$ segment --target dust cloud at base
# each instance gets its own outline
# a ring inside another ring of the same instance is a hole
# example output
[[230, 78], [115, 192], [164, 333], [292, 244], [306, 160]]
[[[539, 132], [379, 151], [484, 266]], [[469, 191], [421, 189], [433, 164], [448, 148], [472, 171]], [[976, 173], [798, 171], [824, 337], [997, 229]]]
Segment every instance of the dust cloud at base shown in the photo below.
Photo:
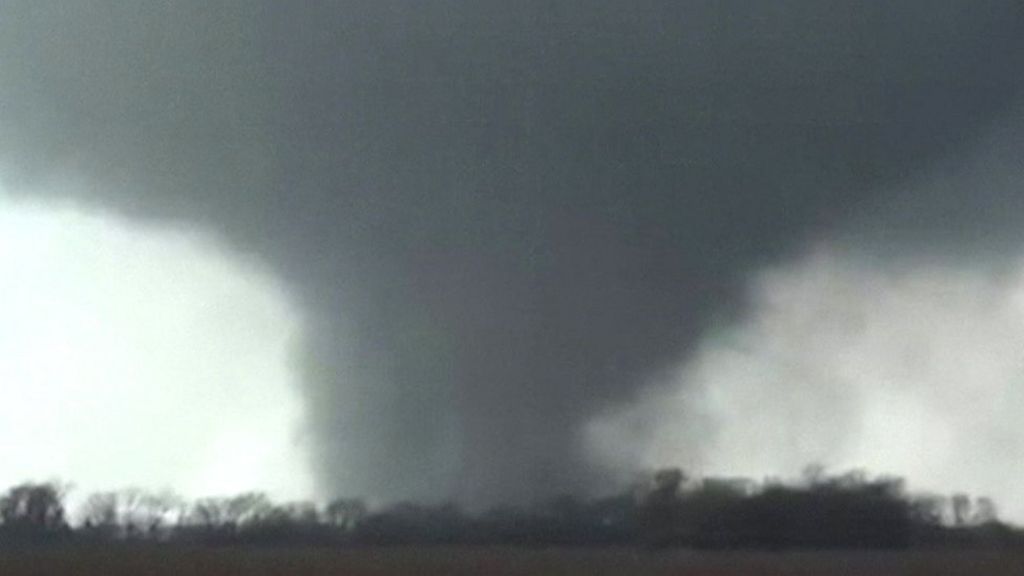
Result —
[[5, 412], [0, 424], [0, 487], [24, 481], [58, 479], [71, 484], [76, 499], [91, 491], [134, 487], [175, 491], [186, 498], [261, 489], [280, 498], [310, 497], [311, 484], [303, 444], [303, 408], [295, 389], [291, 355], [301, 332], [301, 318], [281, 285], [257, 262], [230, 252], [211, 237], [194, 231], [144, 225], [71, 204], [18, 202], [0, 193], [0, 386]]
[[676, 373], [677, 384], [660, 389], [629, 408], [591, 424], [591, 445], [599, 456], [625, 467], [652, 467], [674, 462], [702, 474], [793, 477], [809, 464], [821, 464], [836, 471], [856, 468], [904, 476], [915, 490], [957, 491], [994, 496], [1007, 520], [1024, 521], [1024, 494], [1017, 479], [1024, 475], [1024, 437], [1018, 431], [1024, 408], [1024, 257], [997, 270], [935, 265], [894, 269], [871, 267], [839, 249], [823, 247], [791, 264], [768, 269], [752, 281], [750, 315], [740, 323], [715, 330]]

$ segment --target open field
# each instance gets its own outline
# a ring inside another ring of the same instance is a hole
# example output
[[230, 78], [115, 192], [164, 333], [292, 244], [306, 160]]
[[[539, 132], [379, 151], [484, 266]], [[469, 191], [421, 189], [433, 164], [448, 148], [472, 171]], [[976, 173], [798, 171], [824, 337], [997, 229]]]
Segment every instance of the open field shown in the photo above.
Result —
[[808, 552], [786, 553], [742, 552], [702, 553], [681, 551], [653, 553], [624, 550], [528, 550], [506, 549], [400, 548], [357, 550], [299, 549], [206, 549], [121, 547], [117, 548], [74, 548], [0, 552], [0, 574], [7, 576], [37, 576], [59, 574], [118, 576], [143, 574], [154, 576], [218, 575], [293, 576], [317, 575], [376, 576], [437, 574], [486, 576], [493, 575], [698, 575], [702, 576], [787, 575], [826, 576], [838, 575], [905, 576], [964, 575], [1007, 576], [1024, 574], [1024, 552], [967, 551], [855, 552]]

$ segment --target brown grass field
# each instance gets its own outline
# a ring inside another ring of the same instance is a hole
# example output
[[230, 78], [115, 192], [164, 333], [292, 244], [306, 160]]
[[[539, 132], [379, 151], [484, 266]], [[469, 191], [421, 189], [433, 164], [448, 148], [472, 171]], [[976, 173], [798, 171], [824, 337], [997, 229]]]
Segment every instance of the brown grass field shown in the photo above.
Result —
[[657, 553], [623, 550], [522, 550], [518, 549], [394, 548], [359, 550], [301, 549], [245, 549], [121, 548], [75, 548], [0, 552], [0, 576], [78, 575], [85, 576], [139, 576], [330, 575], [360, 576], [423, 575], [609, 575], [790, 576], [889, 575], [912, 576], [958, 575], [967, 576], [1024, 576], [1024, 552], [966, 551], [857, 552], [800, 552], [792, 553], [736, 552], [709, 553], [680, 551]]

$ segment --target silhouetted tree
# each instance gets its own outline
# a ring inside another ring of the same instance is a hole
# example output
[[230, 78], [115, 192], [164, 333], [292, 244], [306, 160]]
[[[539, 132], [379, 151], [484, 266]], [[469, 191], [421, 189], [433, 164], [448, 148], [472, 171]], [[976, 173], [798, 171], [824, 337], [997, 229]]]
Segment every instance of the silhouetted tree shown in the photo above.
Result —
[[988, 524], [994, 523], [998, 521], [998, 513], [996, 505], [990, 498], [985, 497], [981, 497], [976, 500], [972, 521], [975, 525], [982, 526]]
[[684, 537], [682, 533], [685, 529], [681, 522], [681, 489], [687, 475], [679, 468], [666, 468], [655, 472], [648, 492], [642, 495], [642, 523], [645, 533], [645, 539], [648, 544], [657, 547], [661, 547], [679, 544]]
[[105, 539], [119, 537], [121, 530], [119, 501], [117, 492], [110, 492], [92, 493], [82, 506], [81, 513], [88, 536], [99, 537]]
[[[265, 494], [253, 492], [230, 497], [200, 499], [187, 508], [176, 497], [133, 489], [92, 494], [81, 508], [84, 525], [77, 533], [86, 538], [172, 540], [205, 544], [290, 545], [348, 545], [355, 544], [585, 546], [634, 545], [712, 548], [882, 548], [918, 545], [969, 546], [1024, 546], [1024, 533], [999, 522], [992, 500], [959, 494], [950, 499], [929, 495], [909, 497], [900, 478], [870, 477], [860, 470], [832, 476], [815, 466], [793, 483], [725, 478], [690, 479], [677, 467], [652, 472], [637, 488], [596, 500], [566, 494], [534, 506], [497, 508], [471, 516], [452, 504], [429, 506], [405, 503], [370, 512], [360, 499], [337, 499], [321, 509], [309, 502], [275, 504]], [[71, 533], [64, 516], [63, 489], [55, 484], [22, 484], [0, 497], [0, 542], [44, 542]]]
[[0, 499], [0, 518], [4, 537], [27, 541], [47, 541], [66, 534], [69, 528], [65, 517], [64, 496], [65, 489], [55, 483], [26, 483], [11, 488]]
[[971, 500], [969, 496], [965, 494], [960, 493], [953, 495], [951, 501], [954, 526], [961, 527], [965, 526], [969, 523], [971, 516]]
[[352, 531], [367, 514], [367, 509], [365, 504], [361, 499], [343, 498], [332, 500], [325, 508], [325, 518], [328, 523], [337, 528], [345, 532]]
[[266, 494], [258, 492], [249, 492], [225, 499], [222, 504], [223, 512], [223, 522], [237, 529], [259, 522], [271, 514], [274, 504]]
[[136, 488], [127, 488], [122, 490], [96, 493], [89, 496], [82, 508], [82, 516], [91, 536], [107, 538], [159, 538], [164, 536], [163, 530], [168, 523], [177, 522], [183, 503], [180, 498], [169, 492], [155, 493]]

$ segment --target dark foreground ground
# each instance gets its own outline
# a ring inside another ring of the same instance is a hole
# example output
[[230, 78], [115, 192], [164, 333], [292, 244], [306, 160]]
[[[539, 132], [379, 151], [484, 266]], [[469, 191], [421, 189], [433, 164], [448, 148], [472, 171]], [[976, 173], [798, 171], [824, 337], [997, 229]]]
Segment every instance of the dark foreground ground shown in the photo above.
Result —
[[688, 575], [712, 576], [769, 575], [815, 575], [930, 576], [935, 575], [1024, 576], [1024, 552], [967, 551], [855, 552], [804, 552], [790, 553], [724, 552], [704, 553], [680, 551], [657, 553], [622, 550], [583, 551], [579, 550], [553, 550], [409, 548], [358, 550], [299, 549], [274, 550], [234, 549], [117, 548], [74, 548], [0, 552], [0, 575], [9, 576], [63, 574], [88, 576], [145, 575], [159, 576], [268, 575], [416, 575], [433, 574], [456, 575]]

